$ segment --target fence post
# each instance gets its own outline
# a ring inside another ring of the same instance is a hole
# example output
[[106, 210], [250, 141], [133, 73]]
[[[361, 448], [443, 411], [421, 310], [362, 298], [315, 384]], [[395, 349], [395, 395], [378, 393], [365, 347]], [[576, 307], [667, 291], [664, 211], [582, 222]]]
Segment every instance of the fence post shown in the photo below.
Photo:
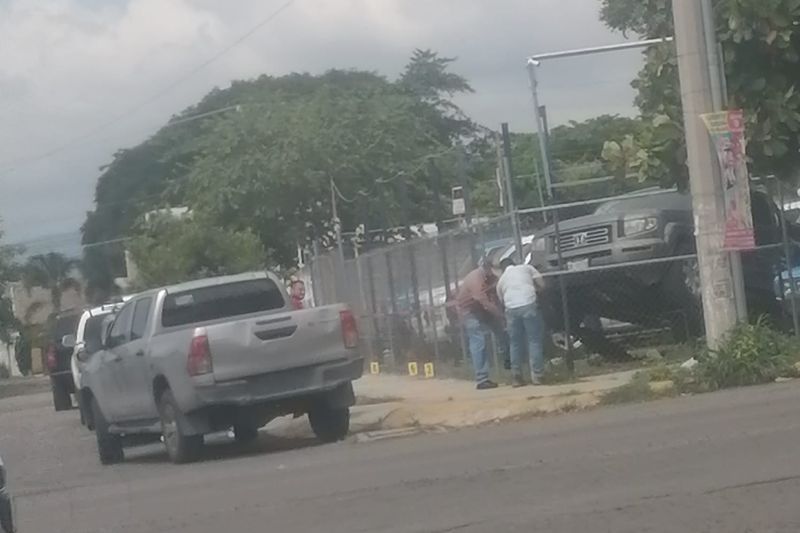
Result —
[[[780, 205], [782, 238], [787, 271], [790, 285], [790, 292], [792, 315], [794, 332], [795, 336], [800, 336], [800, 321], [798, 315], [798, 305], [796, 300], [797, 290], [793, 270], [793, 251], [789, 240], [785, 216], [785, 200], [782, 180], [777, 179], [779, 191], [779, 199]], [[782, 272], [780, 272], [778, 282], [780, 291], [785, 294], [783, 283]]]
[[[437, 308], [434, 300], [433, 283], [433, 258], [431, 253], [427, 254], [428, 288], [429, 303], [428, 314], [433, 333], [434, 355], [434, 359], [439, 362], [440, 356], [438, 342], [438, 331]], [[434, 241], [434, 245], [438, 248], [439, 241], [438, 236]]]

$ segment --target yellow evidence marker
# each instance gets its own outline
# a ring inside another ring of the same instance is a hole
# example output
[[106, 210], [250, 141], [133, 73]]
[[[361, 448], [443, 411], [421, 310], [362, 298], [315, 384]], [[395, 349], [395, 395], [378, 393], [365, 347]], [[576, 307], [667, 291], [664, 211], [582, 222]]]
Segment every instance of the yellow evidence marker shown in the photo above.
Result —
[[380, 366], [379, 362], [371, 362], [370, 365], [370, 372], [373, 376], [374, 375], [380, 374]]
[[418, 363], [416, 362], [412, 362], [408, 363], [408, 374], [413, 377], [418, 375], [419, 374]]
[[424, 375], [426, 379], [434, 378], [435, 374], [434, 365], [433, 363], [425, 363], [423, 369], [424, 367]]

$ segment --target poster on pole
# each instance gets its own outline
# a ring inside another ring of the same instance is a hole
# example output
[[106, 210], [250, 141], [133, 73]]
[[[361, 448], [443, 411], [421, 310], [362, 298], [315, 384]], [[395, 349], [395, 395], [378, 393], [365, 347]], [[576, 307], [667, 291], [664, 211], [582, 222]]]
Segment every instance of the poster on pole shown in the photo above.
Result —
[[722, 183], [724, 194], [726, 219], [724, 241], [724, 249], [730, 251], [751, 250], [755, 248], [755, 236], [752, 216], [749, 177], [746, 156], [746, 146], [744, 116], [742, 109], [721, 112], [706, 114], [701, 116], [712, 138], [721, 169]]

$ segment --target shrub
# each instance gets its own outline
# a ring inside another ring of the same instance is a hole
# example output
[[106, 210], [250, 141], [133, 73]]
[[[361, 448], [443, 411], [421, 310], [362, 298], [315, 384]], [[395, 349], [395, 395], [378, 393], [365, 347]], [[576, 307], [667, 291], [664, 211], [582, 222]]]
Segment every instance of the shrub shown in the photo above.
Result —
[[797, 341], [770, 328], [762, 318], [754, 324], [739, 324], [725, 339], [717, 350], [708, 350], [700, 356], [696, 374], [698, 380], [712, 389], [716, 389], [769, 383], [779, 377], [792, 376], [797, 373], [793, 365], [796, 358]]

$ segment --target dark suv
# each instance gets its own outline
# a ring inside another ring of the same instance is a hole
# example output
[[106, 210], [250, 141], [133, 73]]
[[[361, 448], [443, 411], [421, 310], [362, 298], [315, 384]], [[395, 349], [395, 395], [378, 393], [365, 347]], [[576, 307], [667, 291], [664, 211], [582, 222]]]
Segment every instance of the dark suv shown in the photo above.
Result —
[[[559, 271], [558, 246], [561, 250], [564, 268], [570, 272], [564, 275], [572, 329], [594, 350], [607, 352], [608, 346], [599, 346], [596, 316], [648, 327], [670, 326], [679, 338], [701, 334], [703, 322], [697, 259], [646, 263], [651, 260], [695, 254], [691, 195], [682, 192], [650, 190], [650, 194], [619, 198], [600, 205], [593, 214], [564, 221], [559, 226], [558, 240], [553, 225], [544, 229], [534, 242], [532, 263], [542, 272]], [[773, 280], [782, 263], [782, 250], [777, 247], [742, 253], [748, 308], [751, 316], [767, 315], [779, 318], [781, 312], [774, 296]], [[757, 245], [779, 244], [781, 238], [780, 213], [768, 195], [760, 191], [752, 191], [752, 205]], [[551, 328], [556, 330], [564, 328], [558, 277], [549, 277], [542, 299], [545, 318]], [[790, 227], [790, 234], [796, 234], [796, 228]]]
[[75, 335], [79, 319], [81, 315], [81, 311], [68, 311], [57, 315], [48, 335], [48, 343], [45, 352], [45, 364], [50, 377], [55, 411], [64, 411], [73, 408], [71, 395], [75, 392], [74, 382], [71, 370], [71, 357], [74, 349], [63, 345], [63, 338], [68, 335]]

